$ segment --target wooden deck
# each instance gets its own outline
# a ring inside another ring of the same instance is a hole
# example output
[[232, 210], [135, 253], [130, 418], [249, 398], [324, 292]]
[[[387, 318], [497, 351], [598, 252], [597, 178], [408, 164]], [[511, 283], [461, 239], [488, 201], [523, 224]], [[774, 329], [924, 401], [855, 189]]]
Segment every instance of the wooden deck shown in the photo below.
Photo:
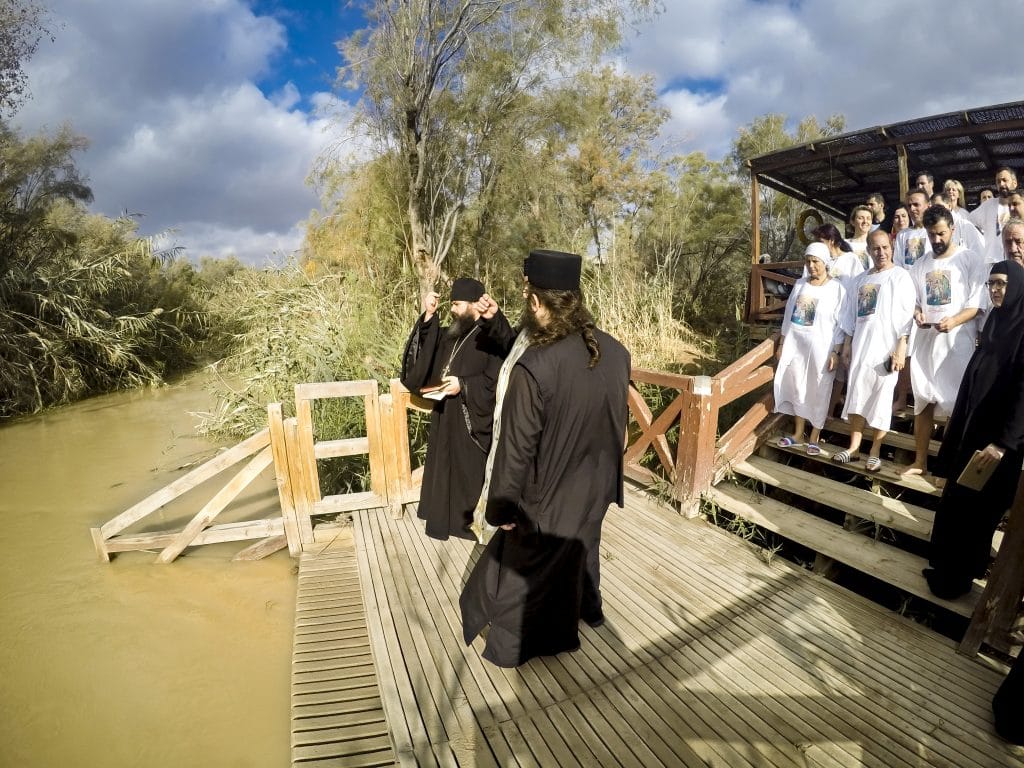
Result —
[[[597, 630], [582, 626], [580, 651], [532, 661], [515, 670], [502, 670], [481, 659], [482, 639], [467, 648], [462, 642], [458, 594], [477, 551], [466, 541], [440, 542], [427, 538], [413, 513], [396, 520], [384, 508], [354, 514], [354, 550], [302, 556], [293, 671], [310, 689], [293, 688], [293, 764], [345, 766], [391, 764], [434, 766], [778, 766], [1024, 766], [1024, 750], [1008, 748], [993, 732], [989, 704], [1002, 675], [981, 661], [955, 654], [955, 643], [820, 578], [777, 560], [769, 563], [746, 542], [697, 520], [687, 520], [630, 490], [626, 509], [609, 511], [602, 546], [602, 589], [608, 622]], [[360, 725], [345, 718], [352, 710], [342, 689], [369, 691]], [[377, 713], [383, 709], [394, 753], [385, 752]], [[379, 696], [366, 675], [371, 647]], [[352, 727], [347, 737], [333, 739], [331, 727]], [[360, 629], [356, 601], [364, 602], [365, 629]], [[324, 628], [320, 640], [308, 635], [314, 623]]]

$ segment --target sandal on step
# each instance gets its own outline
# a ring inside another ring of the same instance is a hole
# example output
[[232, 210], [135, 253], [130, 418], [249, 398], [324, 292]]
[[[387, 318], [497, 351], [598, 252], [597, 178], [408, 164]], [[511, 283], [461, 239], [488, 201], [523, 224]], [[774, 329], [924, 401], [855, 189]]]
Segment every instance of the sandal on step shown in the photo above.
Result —
[[805, 450], [807, 455], [812, 456], [816, 456], [820, 455], [821, 451], [820, 447], [815, 443], [808, 443]]
[[832, 462], [839, 464], [848, 464], [852, 462], [853, 458], [849, 450], [844, 450], [837, 453], [832, 456]]
[[777, 446], [783, 448], [787, 448], [795, 446], [799, 444], [794, 440], [788, 436], [780, 438], [777, 442]]
[[879, 457], [869, 457], [866, 462], [865, 467], [866, 471], [871, 472], [878, 472], [881, 467], [881, 461]]

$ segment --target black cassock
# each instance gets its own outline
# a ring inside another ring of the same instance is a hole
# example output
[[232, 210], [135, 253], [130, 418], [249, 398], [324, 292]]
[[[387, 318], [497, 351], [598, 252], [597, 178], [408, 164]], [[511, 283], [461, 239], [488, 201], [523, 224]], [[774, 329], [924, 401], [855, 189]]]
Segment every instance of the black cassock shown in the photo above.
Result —
[[[998, 267], [1009, 271], [1009, 287], [1002, 307], [992, 309], [962, 380], [956, 403], [947, 425], [936, 464], [936, 474], [948, 478], [936, 513], [929, 550], [929, 568], [925, 572], [932, 592], [941, 598], [954, 599], [970, 590], [972, 579], [984, 576], [989, 561], [992, 536], [999, 522], [1014, 500], [1024, 458], [1024, 284], [1024, 269], [1014, 263], [1001, 262]], [[959, 485], [956, 481], [976, 450], [984, 449], [989, 443], [1001, 447], [1005, 452], [994, 473], [979, 492]]]
[[623, 456], [630, 368], [629, 352], [610, 336], [595, 330], [602, 354], [596, 368], [588, 369], [589, 354], [580, 335], [574, 334], [548, 346], [528, 348], [514, 366], [502, 407], [502, 423], [492, 471], [486, 518], [493, 525], [516, 523], [513, 531], [497, 530], [471, 572], [460, 599], [466, 644], [490, 624], [483, 657], [501, 667], [515, 667], [535, 656], [554, 654], [579, 647], [578, 624], [581, 618], [592, 621], [602, 616], [599, 586], [599, 551], [601, 526], [609, 504], [623, 502]]
[[425, 531], [428, 536], [444, 541], [451, 536], [475, 539], [468, 527], [481, 491], [487, 455], [490, 446], [497, 377], [507, 349], [507, 340], [513, 332], [504, 316], [500, 312], [489, 321], [480, 321], [466, 334], [458, 338], [449, 337], [435, 314], [427, 323], [420, 317], [412, 331], [403, 355], [401, 382], [414, 393], [426, 386], [439, 383], [445, 367], [449, 365], [449, 374], [459, 379], [461, 393], [433, 403], [418, 516], [426, 521]]

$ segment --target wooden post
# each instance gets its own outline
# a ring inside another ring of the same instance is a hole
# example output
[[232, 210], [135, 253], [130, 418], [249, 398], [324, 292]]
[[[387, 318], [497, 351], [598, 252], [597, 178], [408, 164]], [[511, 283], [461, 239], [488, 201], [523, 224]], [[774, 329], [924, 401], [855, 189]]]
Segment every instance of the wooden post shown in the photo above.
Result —
[[306, 463], [301, 457], [301, 450], [298, 435], [297, 419], [291, 418], [284, 422], [284, 429], [287, 451], [289, 458], [288, 463], [296, 511], [296, 518], [301, 546], [313, 545], [313, 535], [311, 519], [312, 508], [315, 502], [308, 488], [309, 480], [306, 475]]
[[[752, 218], [751, 225], [752, 239], [752, 264], [759, 264], [760, 254], [760, 212], [759, 183], [755, 174], [751, 171], [751, 214]], [[748, 160], [747, 165], [749, 170], [750, 164]]]
[[283, 413], [281, 403], [270, 403], [268, 407], [268, 418], [276, 481], [281, 505], [284, 528], [290, 555], [297, 558], [301, 553], [301, 544], [291, 477], [291, 472], [284, 429]]
[[675, 497], [680, 502], [682, 512], [688, 517], [696, 517], [699, 511], [701, 495], [710, 488], [714, 471], [718, 411], [713, 389], [718, 381], [705, 376], [694, 376], [689, 378], [682, 393], [683, 403], [680, 418], [680, 429], [676, 460], [676, 476]]
[[896, 144], [898, 167], [898, 185], [900, 197], [898, 201], [894, 204], [894, 208], [906, 199], [910, 187], [907, 150], [904, 144]]
[[403, 517], [403, 508], [402, 499], [404, 492], [401, 469], [401, 461], [397, 444], [398, 435], [397, 422], [399, 415], [394, 403], [394, 397], [390, 394], [382, 394], [379, 399], [381, 429], [383, 441], [384, 468], [386, 479], [386, 492], [392, 518], [397, 519]]
[[1019, 610], [1024, 592], [1024, 474], [1022, 474], [1002, 542], [984, 592], [976, 604], [970, 624], [958, 648], [959, 653], [973, 656], [977, 653], [982, 643], [986, 641], [1004, 652], [1008, 651], [1007, 633]]
[[384, 454], [384, 440], [377, 384], [373, 381], [373, 389], [364, 396], [365, 420], [369, 450], [368, 455], [370, 471], [370, 490], [379, 497], [386, 499], [388, 493]]

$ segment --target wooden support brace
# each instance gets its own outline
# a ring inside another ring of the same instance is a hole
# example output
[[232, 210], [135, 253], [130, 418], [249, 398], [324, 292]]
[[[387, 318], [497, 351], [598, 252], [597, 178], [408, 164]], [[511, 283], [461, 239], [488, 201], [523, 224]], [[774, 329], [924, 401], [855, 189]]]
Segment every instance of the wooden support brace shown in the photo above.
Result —
[[250, 546], [245, 548], [236, 554], [232, 561], [253, 561], [265, 558], [271, 554], [287, 547], [288, 543], [286, 536], [280, 535], [261, 540]]
[[265, 469], [273, 462], [271, 449], [267, 446], [258, 454], [226, 485], [216, 494], [185, 527], [172, 544], [168, 545], [157, 558], [157, 562], [164, 564], [172, 562], [221, 511]]

